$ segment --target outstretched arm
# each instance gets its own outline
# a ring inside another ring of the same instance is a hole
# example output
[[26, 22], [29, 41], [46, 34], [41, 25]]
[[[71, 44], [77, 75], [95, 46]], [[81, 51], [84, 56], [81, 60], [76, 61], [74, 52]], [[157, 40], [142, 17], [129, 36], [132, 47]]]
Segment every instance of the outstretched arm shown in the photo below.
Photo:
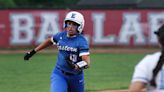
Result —
[[24, 60], [28, 60], [37, 52], [47, 47], [52, 45], [53, 44], [51, 40], [51, 38], [46, 39], [43, 43], [42, 43], [39, 45], [34, 49], [29, 52], [26, 53], [24, 57]]
[[78, 68], [82, 69], [80, 68], [86, 68], [84, 69], [89, 68], [90, 64], [90, 56], [88, 55], [82, 55], [84, 56], [80, 56], [82, 57], [82, 61], [79, 62], [75, 64], [75, 69], [80, 69]]
[[46, 39], [43, 43], [42, 43], [35, 48], [34, 50], [37, 52], [43, 49], [52, 45], [53, 44], [51, 40], [51, 38]]

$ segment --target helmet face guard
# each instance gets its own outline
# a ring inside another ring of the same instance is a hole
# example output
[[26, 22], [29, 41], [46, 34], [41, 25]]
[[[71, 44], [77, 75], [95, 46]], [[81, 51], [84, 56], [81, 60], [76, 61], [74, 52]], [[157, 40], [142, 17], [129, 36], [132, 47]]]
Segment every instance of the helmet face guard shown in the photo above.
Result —
[[78, 32], [81, 33], [82, 33], [84, 27], [84, 23], [85, 23], [83, 15], [81, 13], [74, 11], [70, 11], [72, 12], [69, 12], [66, 16], [64, 20], [64, 28], [68, 27], [66, 25], [67, 20], [68, 21], [71, 21], [77, 23], [79, 25], [77, 29]]
[[[72, 22], [74, 21], [67, 20], [66, 22], [65, 20], [64, 28], [69, 27], [69, 26], [68, 22]], [[76, 25], [75, 29], [76, 29], [78, 33], [79, 33], [78, 29], [80, 25], [75, 22], [74, 22]]]

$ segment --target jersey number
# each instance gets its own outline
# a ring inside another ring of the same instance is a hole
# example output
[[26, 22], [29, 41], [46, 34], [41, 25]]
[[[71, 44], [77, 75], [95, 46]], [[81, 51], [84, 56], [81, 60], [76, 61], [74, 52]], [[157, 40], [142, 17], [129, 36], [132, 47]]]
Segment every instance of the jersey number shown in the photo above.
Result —
[[74, 62], [78, 61], [77, 60], [77, 55], [73, 54], [70, 55], [70, 60]]

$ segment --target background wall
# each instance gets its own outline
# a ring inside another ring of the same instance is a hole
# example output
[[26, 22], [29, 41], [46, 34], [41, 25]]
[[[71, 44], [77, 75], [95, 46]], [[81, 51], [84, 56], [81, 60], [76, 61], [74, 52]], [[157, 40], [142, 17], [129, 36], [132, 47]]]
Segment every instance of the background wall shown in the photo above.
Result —
[[[157, 10], [159, 9], [136, 9], [130, 10], [126, 9], [122, 10], [114, 9], [116, 10], [75, 10], [81, 12], [85, 17], [85, 23], [84, 34], [86, 38], [87, 38], [89, 42], [91, 47], [112, 47], [110, 46], [117, 47], [123, 46], [126, 47], [152, 47], [157, 46], [157, 39], [155, 35], [154, 36], [154, 31], [156, 31], [163, 22], [164, 18], [164, 14], [163, 9]], [[39, 9], [41, 10], [34, 9], [30, 10], [24, 9], [13, 9], [11, 10], [0, 10], [1, 15], [0, 20], [0, 38], [1, 44], [0, 42], [0, 47], [3, 48], [12, 48], [16, 46], [20, 47], [21, 46], [25, 47], [26, 46], [35, 46], [39, 44], [44, 41], [47, 37], [51, 37], [53, 35], [58, 32], [63, 31], [63, 22], [65, 14], [70, 10], [49, 10]]]

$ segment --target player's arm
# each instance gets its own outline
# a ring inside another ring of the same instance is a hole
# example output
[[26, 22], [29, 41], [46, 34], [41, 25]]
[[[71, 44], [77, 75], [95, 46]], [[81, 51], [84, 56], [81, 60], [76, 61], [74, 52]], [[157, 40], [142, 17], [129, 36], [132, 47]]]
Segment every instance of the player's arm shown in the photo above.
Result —
[[82, 56], [82, 61], [79, 62], [75, 64], [75, 69], [84, 69], [89, 68], [90, 64], [90, 56], [88, 55], [82, 55], [81, 58]]
[[53, 44], [51, 40], [51, 38], [46, 39], [43, 43], [42, 43], [35, 48], [34, 50], [37, 52], [43, 49], [52, 45]]
[[75, 69], [85, 69], [89, 67], [90, 65], [90, 55], [89, 57], [90, 54], [89, 49], [89, 45], [87, 41], [85, 40], [87, 39], [83, 39], [81, 42], [79, 47], [80, 47], [79, 51], [80, 49], [79, 53], [80, 51], [79, 56], [80, 58], [81, 56], [81, 61], [78, 62], [74, 65], [76, 65]]
[[24, 57], [24, 60], [28, 60], [37, 52], [47, 47], [52, 45], [53, 43], [51, 40], [51, 38], [46, 39], [43, 43], [42, 43], [39, 45], [34, 49], [29, 52], [26, 53]]
[[90, 66], [90, 56], [88, 55], [83, 55], [82, 58], [82, 60], [86, 62], [88, 67]]
[[144, 66], [148, 65], [149, 62], [147, 62], [151, 60], [151, 58], [149, 56], [150, 55], [145, 56], [135, 67], [135, 68], [131, 82], [130, 86], [129, 87], [129, 92], [147, 92], [143, 90], [146, 88], [146, 87], [149, 81], [149, 68], [148, 68]]
[[129, 88], [129, 92], [145, 92], [145, 88], [144, 90], [146, 84], [142, 82], [138, 81], [137, 81], [133, 83], [132, 83]]

